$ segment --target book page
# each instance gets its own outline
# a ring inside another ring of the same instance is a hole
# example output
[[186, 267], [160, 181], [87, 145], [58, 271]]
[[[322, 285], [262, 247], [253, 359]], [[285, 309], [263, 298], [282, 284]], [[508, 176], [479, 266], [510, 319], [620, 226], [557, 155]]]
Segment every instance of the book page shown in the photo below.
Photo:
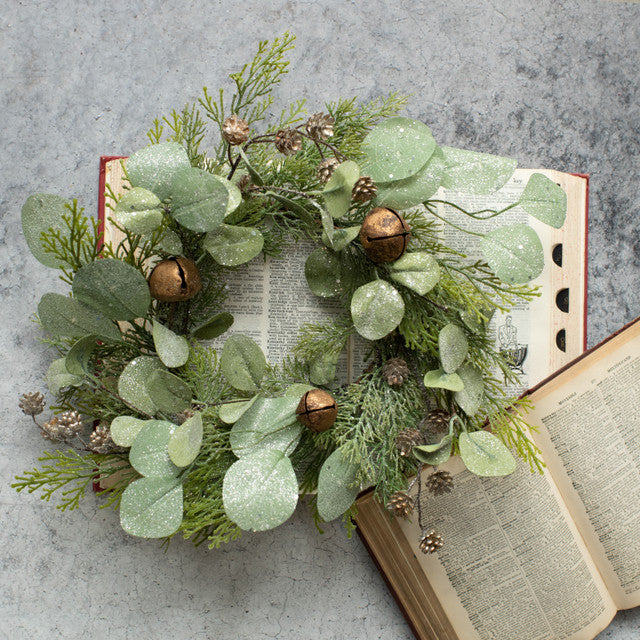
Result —
[[[452, 474], [454, 482], [453, 492], [434, 497], [425, 488], [422, 493], [424, 522], [419, 523], [417, 513], [411, 521], [398, 518], [398, 523], [414, 549], [426, 577], [433, 587], [460, 640], [487, 640], [513, 638], [520, 640], [589, 640], [609, 624], [616, 610], [603, 582], [549, 475], [532, 474], [525, 465], [520, 464], [514, 473], [504, 478], [482, 478], [467, 471], [459, 458], [454, 458], [442, 467]], [[444, 545], [436, 554], [422, 555], [418, 547], [421, 530], [433, 528], [443, 535]]]
[[640, 605], [640, 321], [632, 325], [530, 395], [536, 409], [527, 417], [531, 423], [544, 425], [534, 438], [577, 524], [618, 608], [626, 608]]

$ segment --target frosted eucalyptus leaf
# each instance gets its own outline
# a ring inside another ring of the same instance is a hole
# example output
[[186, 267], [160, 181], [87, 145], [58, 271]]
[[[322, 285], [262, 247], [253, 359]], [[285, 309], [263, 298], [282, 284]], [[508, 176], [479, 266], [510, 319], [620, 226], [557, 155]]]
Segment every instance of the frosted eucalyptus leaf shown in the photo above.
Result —
[[314, 385], [326, 386], [330, 385], [334, 380], [336, 375], [337, 363], [340, 356], [340, 352], [326, 352], [315, 358], [309, 365], [309, 379]]
[[286, 521], [294, 512], [298, 499], [298, 484], [291, 460], [280, 451], [272, 450], [258, 451], [237, 461], [228, 469], [224, 478], [222, 492], [224, 509], [227, 516], [243, 530], [262, 531], [276, 527]]
[[243, 161], [252, 180], [256, 185], [260, 186], [264, 185], [264, 180], [259, 172], [252, 165], [249, 159], [244, 150], [240, 147], [238, 147], [238, 151]]
[[203, 423], [201, 413], [196, 413], [175, 429], [169, 440], [168, 447], [169, 456], [174, 465], [180, 467], [186, 467], [194, 461], [200, 450], [203, 438]]
[[423, 252], [413, 252], [411, 253], [406, 253], [391, 265], [391, 278], [395, 281], [415, 291], [420, 295], [424, 295], [433, 289], [438, 282], [441, 274], [439, 264], [435, 258], [430, 254]]
[[342, 452], [338, 449], [329, 456], [320, 470], [318, 480], [317, 506], [319, 515], [326, 521], [331, 521], [343, 514], [353, 503], [359, 491], [359, 487], [356, 483], [356, 477], [359, 467], [353, 463], [344, 459]]
[[242, 201], [242, 194], [237, 185], [223, 177], [218, 175], [212, 174], [214, 178], [218, 180], [226, 189], [228, 194], [228, 198], [225, 216], [226, 217], [235, 211]]
[[219, 416], [222, 421], [228, 424], [234, 424], [256, 400], [259, 396], [255, 396], [248, 401], [233, 401], [220, 405], [219, 410]]
[[93, 371], [90, 365], [90, 360], [93, 353], [97, 347], [97, 336], [91, 335], [82, 338], [73, 345], [65, 357], [65, 363], [67, 371], [75, 376], [93, 375]]
[[404, 302], [398, 291], [386, 281], [376, 280], [360, 287], [354, 292], [351, 302], [351, 313], [355, 328], [364, 338], [371, 340], [381, 339], [396, 328], [403, 319], [405, 307]]
[[325, 208], [321, 208], [321, 221], [323, 229], [322, 238], [325, 239], [326, 237], [326, 243], [330, 248], [334, 248], [333, 243], [334, 234], [335, 232], [332, 215]]
[[359, 167], [354, 161], [345, 161], [338, 166], [325, 186], [323, 192], [324, 201], [327, 209], [333, 218], [339, 218], [344, 216], [350, 208], [352, 190], [360, 175]]
[[160, 538], [169, 536], [176, 532], [182, 523], [183, 513], [183, 485], [177, 478], [141, 478], [131, 483], [124, 491], [120, 505], [120, 522], [124, 531], [133, 536], [148, 538]]
[[494, 272], [503, 282], [512, 283], [525, 283], [537, 277], [542, 272], [544, 265], [544, 251], [539, 237], [531, 227], [523, 224], [515, 224], [496, 229], [486, 234], [480, 241], [480, 246], [489, 265]]
[[42, 244], [42, 233], [49, 234], [49, 229], [59, 233], [62, 239], [68, 239], [70, 235], [70, 229], [64, 221], [63, 216], [71, 216], [68, 206], [70, 201], [60, 196], [52, 194], [38, 194], [29, 196], [22, 208], [21, 214], [22, 228], [25, 240], [34, 257], [45, 266], [52, 268], [58, 268], [61, 264], [60, 260], [52, 254], [45, 251]]
[[227, 339], [223, 347], [220, 359], [220, 368], [229, 383], [235, 388], [241, 391], [256, 391], [266, 371], [266, 359], [259, 345], [249, 337], [242, 335], [233, 335]]
[[355, 226], [339, 229], [334, 229], [333, 237], [330, 243], [328, 236], [324, 232], [322, 236], [322, 241], [327, 247], [331, 248], [335, 251], [338, 252], [342, 250], [347, 246], [356, 238], [357, 238], [360, 232], [360, 226]]
[[164, 366], [159, 359], [149, 356], [139, 356], [130, 362], [122, 372], [118, 381], [118, 393], [126, 402], [144, 413], [151, 415], [155, 414], [157, 408], [151, 399], [147, 391], [146, 382], [153, 372], [157, 370], [164, 370]]
[[74, 297], [91, 308], [102, 313], [113, 320], [121, 320], [125, 321], [146, 316], [151, 299], [148, 283], [143, 275], [135, 267], [116, 259], [101, 259], [81, 267], [74, 276], [72, 288]]
[[413, 455], [421, 462], [425, 464], [429, 464], [435, 466], [443, 464], [450, 458], [452, 449], [453, 436], [449, 435], [445, 435], [440, 442], [429, 445], [422, 445], [414, 446], [412, 450]]
[[160, 359], [164, 365], [170, 368], [175, 368], [183, 365], [187, 362], [189, 355], [189, 342], [182, 336], [178, 335], [154, 319], [153, 322], [153, 337], [155, 349]]
[[115, 216], [118, 223], [128, 230], [136, 234], [151, 234], [161, 225], [163, 218], [163, 213], [160, 199], [152, 192], [144, 188], [134, 187], [125, 193], [115, 207]]
[[203, 340], [211, 340], [218, 337], [224, 333], [233, 325], [234, 319], [230, 313], [226, 312], [220, 312], [192, 331], [193, 337]]
[[465, 326], [474, 333], [485, 333], [488, 325], [495, 312], [495, 307], [491, 307], [486, 304], [480, 305], [479, 312], [483, 315], [480, 318], [475, 311], [469, 310], [464, 310], [460, 312], [460, 318]]
[[179, 236], [175, 232], [170, 229], [165, 229], [160, 239], [159, 239], [157, 247], [166, 253], [171, 254], [178, 255], [183, 253], [183, 246]]
[[324, 247], [319, 247], [312, 252], [308, 257], [305, 264], [305, 276], [309, 287], [314, 294], [321, 297], [333, 297], [337, 295], [341, 292], [341, 266], [340, 259], [330, 250]]
[[95, 311], [76, 299], [56, 293], [45, 293], [38, 304], [38, 314], [43, 327], [47, 332], [58, 336], [81, 337], [94, 334], [111, 341], [120, 341], [121, 333], [117, 325], [104, 315]]
[[203, 246], [218, 264], [225, 266], [235, 266], [246, 263], [255, 257], [262, 251], [264, 240], [261, 232], [257, 228], [236, 226], [222, 224], [215, 231], [208, 233], [203, 242]]
[[306, 384], [302, 383], [292, 383], [285, 391], [285, 396], [294, 397], [301, 399], [304, 394], [308, 391], [312, 390], [316, 388], [311, 385]]
[[151, 373], [146, 383], [146, 390], [155, 406], [161, 411], [169, 413], [178, 413], [189, 408], [191, 404], [192, 394], [190, 387], [179, 377], [163, 369], [157, 369]]
[[171, 213], [175, 220], [181, 225], [192, 231], [201, 232], [213, 231], [221, 225], [226, 214], [229, 197], [229, 193], [225, 185], [208, 172], [200, 169], [190, 167], [180, 171], [174, 176], [171, 187], [172, 191]]
[[391, 117], [383, 121], [369, 132], [363, 142], [362, 149], [366, 158], [363, 168], [364, 174], [368, 175], [377, 183], [385, 183], [405, 179], [415, 174], [426, 165], [436, 148], [436, 144], [429, 128], [423, 123], [404, 117]]
[[564, 223], [567, 211], [567, 194], [562, 188], [545, 175], [538, 173], [533, 173], [529, 179], [520, 199], [519, 204], [527, 213], [546, 224], [559, 229]]
[[148, 421], [135, 418], [131, 416], [118, 416], [111, 421], [110, 430], [111, 437], [115, 444], [122, 447], [131, 447], [137, 436], [141, 430]]
[[463, 382], [464, 386], [462, 390], [455, 393], [454, 399], [467, 416], [473, 416], [481, 407], [484, 394], [484, 382], [482, 372], [477, 368], [470, 364], [466, 364], [459, 368], [457, 372]]
[[518, 162], [514, 159], [489, 154], [448, 147], [442, 147], [446, 167], [441, 186], [454, 191], [482, 195], [493, 193], [505, 185], [514, 173]]
[[460, 433], [459, 442], [460, 455], [466, 467], [473, 473], [480, 476], [503, 476], [512, 473], [516, 467], [516, 461], [505, 445], [494, 435], [485, 431], [477, 431], [469, 433]]
[[132, 467], [142, 475], [148, 477], [176, 477], [180, 470], [169, 458], [168, 445], [170, 438], [177, 428], [175, 424], [162, 420], [148, 420], [142, 427], [132, 443], [129, 455], [129, 461]]
[[439, 347], [439, 355], [442, 368], [446, 373], [454, 373], [459, 368], [466, 358], [468, 353], [468, 342], [463, 329], [456, 324], [450, 323], [440, 330], [438, 339]]
[[424, 377], [424, 385], [428, 388], [441, 388], [456, 392], [461, 391], [464, 387], [463, 381], [457, 373], [448, 374], [441, 369], [438, 369], [427, 372]]
[[52, 395], [57, 396], [63, 388], [67, 387], [80, 385], [83, 381], [83, 377], [79, 375], [75, 375], [69, 372], [66, 365], [65, 358], [60, 358], [53, 361], [49, 367], [45, 378], [49, 391]]
[[160, 144], [148, 146], [133, 153], [127, 161], [127, 173], [132, 186], [144, 188], [152, 192], [162, 201], [166, 200], [171, 194], [172, 181], [177, 173], [191, 166], [186, 151], [180, 144], [173, 142], [167, 142]]
[[295, 411], [299, 403], [300, 397], [285, 396], [278, 398], [257, 398], [238, 419], [235, 423], [230, 433], [229, 439], [232, 450], [239, 458], [249, 455], [261, 450], [275, 449], [289, 455], [295, 450], [301, 436], [302, 426], [296, 419]]

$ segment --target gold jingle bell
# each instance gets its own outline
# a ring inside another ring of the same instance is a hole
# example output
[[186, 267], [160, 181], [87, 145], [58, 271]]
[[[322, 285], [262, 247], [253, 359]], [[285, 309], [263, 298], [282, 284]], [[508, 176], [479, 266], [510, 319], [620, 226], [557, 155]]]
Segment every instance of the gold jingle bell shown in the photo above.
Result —
[[329, 429], [334, 423], [336, 419], [338, 411], [336, 402], [332, 395], [323, 390], [317, 389], [312, 389], [304, 394], [296, 410], [297, 420], [315, 432], [323, 432]]
[[360, 239], [366, 255], [375, 263], [386, 263], [393, 262], [402, 256], [411, 237], [410, 227], [398, 213], [391, 209], [383, 207], [376, 207], [366, 216], [360, 231]]
[[149, 278], [150, 292], [153, 298], [163, 302], [176, 302], [191, 299], [202, 289], [202, 281], [197, 266], [192, 260], [179, 256], [174, 256], [158, 263], [153, 270]]

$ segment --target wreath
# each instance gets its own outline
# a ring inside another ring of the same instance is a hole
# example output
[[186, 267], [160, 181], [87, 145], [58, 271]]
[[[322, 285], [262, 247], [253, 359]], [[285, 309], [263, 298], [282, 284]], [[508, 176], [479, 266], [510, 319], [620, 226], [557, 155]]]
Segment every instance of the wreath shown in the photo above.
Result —
[[[492, 313], [538, 294], [527, 283], [543, 270], [542, 244], [531, 227], [517, 223], [473, 231], [487, 260], [474, 261], [443, 243], [441, 226], [458, 224], [440, 214], [440, 204], [478, 224], [516, 206], [552, 226], [562, 226], [566, 209], [565, 192], [541, 174], [533, 174], [519, 201], [502, 210], [469, 211], [436, 198], [439, 187], [467, 193], [491, 193], [505, 184], [515, 169], [514, 160], [437, 145], [427, 125], [397, 114], [407, 101], [396, 93], [361, 105], [353, 98], [325, 105], [325, 111], [307, 116], [303, 100], [287, 106], [273, 124], [264, 123], [273, 103], [272, 91], [287, 71], [286, 55], [295, 39], [288, 34], [271, 42], [261, 42], [254, 60], [230, 77], [234, 87], [230, 102], [222, 89], [153, 122], [148, 146], [133, 153], [123, 165], [127, 184], [122, 196], [108, 189], [111, 222], [123, 235], [121, 242], [106, 241], [96, 220], [86, 216], [77, 201], [50, 194], [32, 194], [21, 209], [25, 240], [37, 260], [59, 271], [71, 294], [46, 293], [39, 302], [37, 317], [45, 333], [43, 341], [59, 353], [45, 374], [49, 391], [56, 399], [50, 419], [41, 421], [45, 399], [39, 391], [22, 395], [19, 407], [59, 449], [43, 453], [40, 467], [16, 477], [15, 489], [41, 492], [44, 500], [59, 492], [61, 510], [72, 509], [93, 485], [107, 506], [118, 508], [123, 529], [134, 536], [169, 539], [176, 534], [213, 547], [239, 536], [242, 530], [266, 530], [289, 519], [301, 495], [307, 494], [317, 524], [341, 517], [350, 529], [355, 515], [354, 500], [361, 487], [374, 486], [379, 499], [397, 516], [408, 516], [417, 502], [408, 478], [433, 465], [426, 485], [435, 493], [452, 489], [450, 475], [436, 468], [458, 453], [469, 470], [484, 477], [512, 473], [516, 463], [510, 449], [538, 470], [543, 464], [527, 435], [529, 427], [515, 408], [527, 410], [527, 400], [505, 396], [504, 382], [517, 382], [507, 357], [494, 348], [488, 326]], [[305, 263], [305, 278], [314, 295], [339, 299], [344, 313], [328, 321], [303, 326], [294, 349], [278, 363], [268, 362], [257, 342], [233, 330], [233, 317], [225, 310], [226, 278], [238, 266], [265, 256], [277, 257], [301, 239], [316, 244]], [[368, 357], [354, 382], [335, 381], [338, 359], [354, 335], [367, 341]], [[212, 124], [217, 142], [211, 155], [202, 150]], [[435, 551], [442, 539], [431, 531], [422, 550]]]

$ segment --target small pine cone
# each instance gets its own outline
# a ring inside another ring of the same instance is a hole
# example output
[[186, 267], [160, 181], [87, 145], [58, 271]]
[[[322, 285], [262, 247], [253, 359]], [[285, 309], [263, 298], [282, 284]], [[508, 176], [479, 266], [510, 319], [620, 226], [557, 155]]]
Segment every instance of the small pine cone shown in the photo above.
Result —
[[222, 136], [225, 141], [231, 145], [240, 145], [247, 141], [249, 136], [249, 126], [247, 122], [238, 116], [234, 114], [225, 119], [222, 125]]
[[362, 176], [356, 182], [352, 190], [352, 199], [357, 202], [367, 202], [373, 199], [377, 193], [377, 187], [372, 179], [367, 176]]
[[396, 517], [406, 517], [411, 514], [414, 508], [414, 502], [413, 498], [403, 491], [396, 491], [391, 497], [387, 505], [387, 509]]
[[64, 412], [58, 416], [58, 422], [63, 438], [67, 440], [77, 436], [82, 429], [83, 423], [80, 414], [74, 410]]
[[410, 455], [414, 446], [416, 446], [424, 444], [424, 438], [421, 432], [418, 429], [410, 428], [404, 430], [397, 435], [396, 440], [396, 446], [400, 452], [401, 456], [405, 457]]
[[112, 440], [109, 426], [105, 424], [99, 424], [91, 434], [88, 446], [93, 452], [103, 454], [110, 453], [121, 450]]
[[426, 485], [430, 492], [436, 496], [445, 493], [449, 493], [453, 487], [453, 481], [450, 473], [443, 471], [436, 471], [429, 476], [426, 482]]
[[242, 194], [246, 194], [249, 190], [252, 183], [251, 179], [249, 175], [242, 175], [237, 181], [236, 185]]
[[293, 155], [302, 149], [302, 137], [296, 130], [280, 130], [276, 133], [275, 140], [275, 145], [277, 150], [284, 155]]
[[19, 400], [19, 407], [25, 415], [33, 416], [38, 415], [44, 411], [44, 396], [38, 392], [30, 392], [22, 395]]
[[186, 409], [175, 415], [176, 423], [180, 425], [187, 420], [195, 415], [195, 412], [191, 409]]
[[334, 157], [330, 157], [322, 160], [318, 165], [316, 174], [319, 181], [323, 183], [327, 183], [340, 163], [338, 159]]
[[423, 420], [421, 421], [420, 426], [428, 435], [436, 437], [449, 430], [450, 415], [446, 410], [440, 409], [434, 409], [429, 411]]
[[443, 537], [433, 529], [426, 532], [423, 532], [419, 545], [422, 552], [426, 554], [431, 554], [435, 552], [443, 546]]
[[410, 377], [410, 371], [406, 363], [403, 359], [395, 357], [388, 360], [382, 368], [382, 375], [390, 386], [400, 386]]
[[41, 430], [42, 437], [53, 442], [57, 442], [63, 440], [64, 436], [57, 417], [53, 417], [50, 421], [45, 422]]
[[320, 141], [324, 141], [333, 135], [333, 127], [335, 120], [330, 115], [322, 113], [316, 113], [310, 117], [305, 126], [306, 132], [313, 140]]

